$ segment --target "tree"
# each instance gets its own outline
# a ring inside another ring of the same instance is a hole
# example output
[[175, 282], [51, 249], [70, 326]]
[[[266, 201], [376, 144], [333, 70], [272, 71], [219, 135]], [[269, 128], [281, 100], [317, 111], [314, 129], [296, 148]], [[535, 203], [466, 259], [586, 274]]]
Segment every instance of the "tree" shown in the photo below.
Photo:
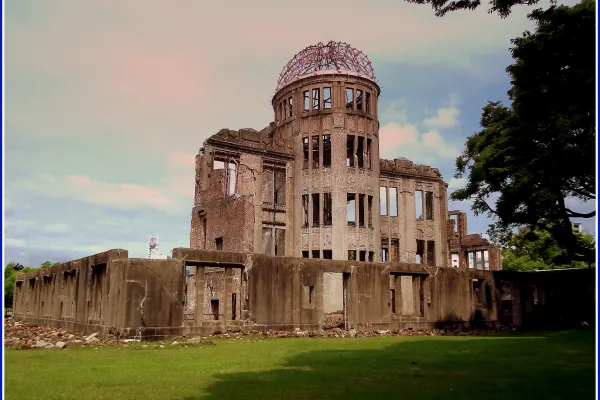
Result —
[[[584, 213], [573, 210], [567, 201], [573, 199], [588, 201], [595, 200], [595, 2], [584, 0], [573, 7], [561, 6], [533, 12], [530, 16], [538, 25], [535, 33], [525, 32], [522, 37], [513, 40], [512, 56], [515, 62], [506, 69], [511, 78], [511, 88], [508, 93], [511, 103], [508, 107], [499, 102], [490, 102], [484, 107], [480, 124], [483, 129], [468, 137], [462, 155], [456, 159], [457, 178], [469, 175], [466, 187], [451, 194], [453, 200], [473, 200], [472, 210], [477, 214], [486, 213], [497, 220], [488, 231], [493, 240], [503, 243], [510, 239], [512, 231], [518, 226], [527, 226], [548, 231], [560, 246], [566, 250], [564, 263], [594, 260], [595, 254], [581, 244], [572, 230], [570, 218], [590, 218], [595, 216], [595, 212]], [[496, 203], [491, 205], [491, 198], [497, 195]]]
[[[431, 4], [436, 16], [441, 17], [445, 15], [446, 13], [461, 10], [474, 10], [481, 5], [481, 0], [406, 0], [410, 3], [421, 4]], [[491, 7], [488, 11], [488, 13], [498, 13], [501, 18], [505, 18], [511, 14], [512, 7], [519, 5], [533, 6], [537, 4], [540, 0], [492, 0], [488, 3]], [[551, 0], [551, 4], [556, 4], [556, 0]]]
[[[502, 262], [504, 270], [523, 271], [568, 268], [574, 268], [595, 267], [595, 264], [590, 264], [582, 262], [575, 262], [568, 264], [562, 264], [565, 257], [565, 249], [559, 245], [548, 231], [537, 228], [533, 230], [527, 228], [518, 233], [514, 233], [502, 251], [503, 257]], [[595, 240], [593, 236], [586, 234], [576, 234], [577, 239], [581, 242], [581, 246], [594, 251], [595, 247]]]
[[4, 285], [4, 291], [5, 305], [12, 305], [12, 301], [14, 292], [16, 273], [19, 272], [25, 273], [33, 270], [33, 268], [25, 267], [22, 265], [11, 261], [5, 266], [4, 277], [5, 278]]
[[40, 265], [40, 269], [44, 269], [53, 266], [58, 265], [61, 263], [59, 262], [55, 262], [45, 261]]

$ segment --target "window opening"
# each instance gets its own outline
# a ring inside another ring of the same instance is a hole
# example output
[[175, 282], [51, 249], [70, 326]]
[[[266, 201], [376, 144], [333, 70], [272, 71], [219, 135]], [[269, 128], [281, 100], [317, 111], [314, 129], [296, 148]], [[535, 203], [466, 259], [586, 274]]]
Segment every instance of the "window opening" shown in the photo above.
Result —
[[368, 217], [367, 221], [369, 229], [373, 227], [373, 214], [372, 210], [373, 206], [373, 196], [371, 196], [369, 195], [367, 199], [368, 203], [367, 205]]
[[347, 88], [346, 91], [346, 110], [353, 110], [354, 108], [354, 92], [352, 88]]
[[390, 240], [391, 249], [390, 250], [390, 261], [393, 262], [400, 262], [400, 255], [399, 240], [398, 238], [394, 238]]
[[288, 104], [287, 100], [284, 100], [283, 103], [283, 116], [282, 114], [283, 119], [286, 119], [287, 115], [288, 106], [286, 105]]
[[305, 258], [309, 258], [309, 252], [307, 251], [302, 251], [302, 257]]
[[388, 262], [390, 261], [389, 256], [389, 245], [388, 238], [382, 238], [381, 241], [381, 254], [382, 262]]
[[215, 239], [215, 246], [216, 250], [223, 250], [223, 238], [221, 237]]
[[323, 144], [322, 142], [323, 150], [323, 167], [330, 167], [331, 165], [331, 135], [323, 135], [322, 138]]
[[426, 263], [429, 265], [435, 265], [435, 242], [433, 241], [427, 241], [426, 244], [427, 245], [426, 252], [427, 257], [426, 258]]
[[303, 169], [307, 169], [308, 168], [309, 158], [309, 141], [308, 137], [304, 137], [303, 140], [303, 156], [304, 154], [303, 163]]
[[237, 167], [236, 163], [232, 162], [231, 161], [228, 165], [227, 176], [227, 182], [226, 191], [227, 195], [232, 195], [234, 194], [236, 190], [237, 172]]
[[425, 244], [423, 240], [417, 240], [416, 263], [419, 264], [423, 264], [424, 262]]
[[359, 194], [358, 198], [359, 200], [358, 204], [359, 208], [359, 226], [364, 228], [365, 224], [365, 195], [363, 194]]
[[304, 112], [306, 112], [310, 111], [310, 93], [309, 91], [305, 91], [303, 92], [304, 104]]
[[369, 92], [365, 92], [365, 96], [366, 96], [365, 100], [366, 112], [367, 114], [371, 114], [371, 93]]
[[358, 111], [362, 111], [363, 109], [363, 100], [362, 95], [363, 91], [358, 89], [356, 91], [356, 110]]
[[323, 89], [323, 97], [324, 109], [331, 109], [332, 107], [331, 87], [326, 87], [324, 88]]
[[319, 167], [319, 136], [312, 136], [312, 158], [313, 156], [312, 163], [312, 168], [314, 169], [318, 169]]
[[320, 259], [320, 250], [312, 250], [312, 258], [315, 259]]
[[308, 227], [309, 223], [309, 211], [308, 213], [309, 205], [309, 194], [304, 194], [306, 195], [302, 195], [302, 199], [303, 217], [303, 227]]
[[368, 262], [374, 262], [374, 255], [375, 253], [371, 251], [368, 254]]
[[323, 250], [323, 259], [332, 259], [332, 250]]
[[355, 196], [357, 196], [353, 193], [348, 193], [347, 196], [347, 219], [348, 225], [354, 226], [356, 221], [355, 214], [356, 207], [355, 206]]
[[320, 224], [320, 203], [319, 199], [320, 195], [319, 193], [316, 193], [312, 194], [312, 205], [313, 227], [318, 227]]
[[426, 215], [426, 219], [428, 220], [432, 220], [434, 219], [433, 214], [433, 192], [425, 192], [425, 199]]
[[352, 261], [356, 261], [356, 250], [348, 250], [348, 260]]
[[359, 261], [365, 262], [366, 260], [366, 254], [367, 252], [363, 250], [359, 251]]
[[389, 213], [391, 217], [395, 217], [398, 216], [397, 192], [397, 187], [390, 187], [389, 190]]
[[354, 146], [354, 138], [356, 138], [352, 135], [348, 135], [347, 138], [347, 166], [349, 167], [353, 167], [355, 166], [354, 159], [354, 151], [355, 153]]
[[365, 165], [364, 160], [365, 153], [364, 146], [364, 137], [359, 136], [358, 139], [357, 149], [358, 163], [358, 168], [364, 168]]
[[316, 88], [312, 90], [312, 109], [315, 110], [319, 110], [320, 108], [320, 89]]
[[415, 190], [415, 203], [416, 219], [418, 220], [422, 220], [423, 218], [423, 193], [421, 190], [417, 190], [416, 192]]
[[289, 107], [289, 117], [291, 117], [293, 113], [293, 97], [289, 97], [288, 101]]
[[331, 226], [332, 224], [332, 197], [331, 193], [323, 193], [323, 205], [324, 209], [323, 224], [326, 226]]
[[380, 215], [382, 216], [386, 216], [387, 214], [387, 187], [380, 187]]
[[366, 168], [370, 170], [372, 170], [372, 150], [371, 152], [372, 146], [372, 139], [367, 139], [366, 143]]

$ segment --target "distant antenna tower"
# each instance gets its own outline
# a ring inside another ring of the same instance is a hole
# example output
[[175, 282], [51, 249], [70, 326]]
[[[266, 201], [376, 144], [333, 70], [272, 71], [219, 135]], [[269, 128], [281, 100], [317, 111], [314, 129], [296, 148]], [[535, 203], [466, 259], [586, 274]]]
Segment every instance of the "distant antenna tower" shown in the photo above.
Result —
[[148, 240], [149, 252], [148, 258], [158, 258], [159, 252], [158, 253], [159, 243], [159, 239], [157, 235], [152, 234]]

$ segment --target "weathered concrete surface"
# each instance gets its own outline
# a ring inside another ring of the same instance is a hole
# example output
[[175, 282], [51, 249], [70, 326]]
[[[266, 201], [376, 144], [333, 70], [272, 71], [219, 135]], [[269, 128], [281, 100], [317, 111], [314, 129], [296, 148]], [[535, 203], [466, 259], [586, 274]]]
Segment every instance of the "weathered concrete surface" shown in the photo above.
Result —
[[14, 319], [41, 325], [52, 325], [82, 333], [158, 339], [182, 335], [204, 335], [219, 332], [282, 331], [287, 330], [318, 331], [325, 327], [364, 330], [419, 329], [458, 327], [485, 328], [499, 324], [533, 326], [574, 324], [583, 321], [593, 325], [595, 297], [594, 270], [556, 271], [533, 273], [514, 273], [402, 263], [385, 263], [279, 257], [260, 254], [178, 248], [173, 251], [174, 260], [128, 259], [126, 250], [113, 250], [28, 274], [18, 274], [14, 299]]

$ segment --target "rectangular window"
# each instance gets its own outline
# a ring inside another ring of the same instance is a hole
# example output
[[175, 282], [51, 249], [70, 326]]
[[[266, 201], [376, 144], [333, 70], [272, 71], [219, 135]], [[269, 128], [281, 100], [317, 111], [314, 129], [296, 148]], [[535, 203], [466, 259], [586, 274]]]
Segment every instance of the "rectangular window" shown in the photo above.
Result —
[[302, 251], [302, 257], [305, 258], [309, 258], [309, 251]]
[[323, 135], [322, 138], [323, 144], [322, 142], [323, 152], [323, 167], [327, 168], [331, 166], [331, 135]]
[[484, 270], [488, 270], [490, 269], [489, 264], [489, 254], [488, 250], [484, 250], [486, 251], [483, 251], [483, 262]]
[[366, 112], [367, 114], [371, 114], [371, 93], [369, 92], [365, 92], [366, 97], [365, 100]]
[[314, 259], [318, 259], [322, 258], [320, 256], [320, 250], [312, 250], [311, 253], [312, 258]]
[[425, 251], [425, 242], [422, 240], [416, 240], [417, 244], [416, 259], [416, 263], [418, 264], [422, 264], [424, 263]]
[[468, 255], [468, 268], [473, 269], [474, 267], [474, 254], [473, 252], [469, 252]]
[[355, 215], [356, 208], [355, 205], [355, 194], [353, 193], [348, 193], [347, 196], [347, 219], [348, 225], [354, 226], [356, 222]]
[[332, 259], [332, 250], [323, 250], [323, 259]]
[[288, 101], [289, 107], [289, 117], [291, 117], [293, 113], [293, 97], [289, 97]]
[[348, 250], [348, 260], [355, 261], [356, 261], [356, 250]]
[[284, 100], [283, 103], [283, 112], [282, 116], [283, 118], [281, 119], [285, 119], [287, 116], [287, 112], [288, 108], [287, 103], [288, 105], [287, 100]]
[[387, 214], [387, 187], [380, 187], [380, 215], [382, 216], [386, 216]]
[[388, 262], [390, 261], [389, 256], [389, 245], [388, 238], [383, 238], [382, 236], [381, 243], [381, 254], [382, 262]]
[[359, 251], [359, 261], [365, 262], [366, 260], [366, 256], [367, 252], [363, 250]]
[[369, 252], [368, 253], [368, 261], [370, 262], [374, 262], [374, 259], [375, 253], [371, 251]]
[[279, 111], [278, 116], [279, 114], [279, 119], [282, 120], [284, 119], [284, 113], [283, 102], [280, 102], [279, 107]]
[[423, 218], [423, 193], [421, 190], [417, 190], [416, 192], [415, 190], [415, 203], [416, 219], [418, 220], [422, 220]]
[[323, 193], [323, 205], [324, 209], [323, 224], [326, 226], [331, 226], [332, 224], [332, 198], [331, 193]]
[[237, 172], [237, 167], [236, 163], [230, 162], [228, 165], [227, 175], [226, 194], [228, 195], [232, 195], [234, 194], [236, 190]]
[[320, 224], [320, 194], [318, 193], [313, 193], [312, 196], [312, 212], [313, 224], [312, 222], [313, 227], [318, 227]]
[[319, 167], [319, 136], [312, 136], [312, 158], [313, 156], [312, 163], [312, 168], [314, 169], [318, 169]]
[[372, 139], [367, 139], [366, 152], [366, 168], [370, 170], [372, 170]]
[[355, 136], [351, 135], [347, 135], [347, 166], [349, 167], [353, 167], [355, 166], [354, 155], [355, 151], [354, 146], [354, 140]]
[[367, 209], [368, 215], [368, 220], [367, 218], [368, 223], [368, 227], [373, 227], [373, 209], [372, 211], [373, 205], [373, 196], [370, 196], [369, 194], [368, 199]]
[[353, 110], [354, 108], [354, 92], [352, 88], [347, 88], [346, 91], [346, 110]]
[[358, 168], [364, 168], [365, 163], [364, 162], [365, 149], [364, 148], [364, 142], [365, 138], [361, 136], [358, 137], [357, 152], [358, 164]]
[[425, 198], [426, 218], [428, 220], [432, 220], [434, 219], [433, 214], [433, 192], [425, 192]]
[[303, 169], [307, 169], [308, 168], [309, 158], [309, 139], [306, 137], [304, 137], [303, 140], [303, 156], [304, 154], [303, 163]]
[[365, 224], [365, 195], [363, 194], [359, 194], [358, 198], [359, 200], [358, 204], [359, 208], [359, 226], [364, 228]]
[[223, 238], [221, 237], [215, 239], [215, 246], [216, 250], [223, 250]]
[[262, 249], [261, 249], [264, 254], [273, 254], [273, 239], [272, 235], [273, 231], [272, 227], [267, 227], [263, 226], [262, 231]]
[[319, 110], [320, 108], [320, 89], [318, 88], [314, 88], [316, 89], [312, 89], [312, 109], [315, 110]]
[[306, 112], [310, 111], [310, 93], [309, 91], [305, 91], [303, 92], [304, 104], [304, 112]]
[[481, 252], [477, 252], [476, 254], [475, 252], [475, 259], [476, 269], [481, 270], [483, 270], [483, 261]]
[[326, 87], [324, 88], [323, 89], [323, 101], [324, 109], [331, 109], [332, 107], [331, 87]]
[[426, 249], [427, 253], [426, 262], [429, 265], [435, 265], [435, 242], [433, 241], [427, 241], [426, 243], [427, 247]]
[[390, 216], [394, 217], [398, 216], [397, 192], [397, 187], [390, 187], [389, 190], [389, 212]]
[[362, 95], [363, 91], [357, 89], [356, 92], [356, 110], [358, 111], [362, 111], [363, 109], [363, 99]]
[[309, 195], [305, 194], [307, 195], [302, 195], [302, 200], [303, 220], [303, 227], [308, 227], [309, 223], [309, 216], [308, 212], [309, 206]]

